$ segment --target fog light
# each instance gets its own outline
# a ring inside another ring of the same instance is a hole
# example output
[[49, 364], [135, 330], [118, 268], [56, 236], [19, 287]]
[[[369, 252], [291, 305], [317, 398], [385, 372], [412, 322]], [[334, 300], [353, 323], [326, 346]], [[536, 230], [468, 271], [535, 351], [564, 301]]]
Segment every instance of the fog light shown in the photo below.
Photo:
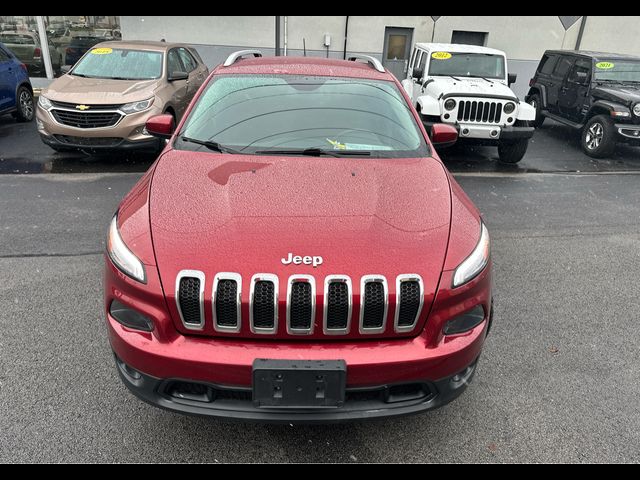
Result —
[[469, 129], [465, 128], [462, 130], [462, 134], [464, 135], [468, 135], [469, 133]]
[[39, 130], [43, 130], [44, 128], [44, 124], [40, 119], [36, 119], [36, 123], [38, 131]]
[[491, 137], [496, 137], [498, 135], [498, 131], [496, 130], [492, 130], [490, 133]]
[[444, 119], [448, 119], [450, 118], [450, 114], [446, 113], [445, 115], [444, 113]]
[[468, 367], [463, 371], [455, 375], [451, 378], [450, 383], [452, 389], [456, 389], [468, 383], [475, 370], [476, 365], [475, 363]]
[[117, 300], [113, 300], [110, 306], [109, 312], [112, 317], [121, 324], [132, 329], [145, 331], [149, 332], [153, 330], [154, 326], [152, 321], [140, 313], [124, 305]]
[[513, 118], [512, 117], [508, 117], [507, 121], [508, 123], [512, 123], [513, 122]]
[[465, 332], [470, 330], [483, 322], [485, 315], [482, 305], [478, 305], [471, 310], [448, 321], [443, 328], [443, 333], [446, 335], [451, 335]]
[[116, 363], [120, 371], [127, 380], [134, 384], [138, 384], [142, 377], [141, 373], [126, 364], [116, 356]]

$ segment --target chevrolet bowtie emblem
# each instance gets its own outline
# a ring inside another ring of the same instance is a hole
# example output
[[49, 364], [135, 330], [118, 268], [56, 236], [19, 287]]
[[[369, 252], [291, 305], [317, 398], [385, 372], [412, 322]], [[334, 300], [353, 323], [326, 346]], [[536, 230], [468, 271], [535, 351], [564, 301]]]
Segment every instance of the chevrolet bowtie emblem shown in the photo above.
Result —
[[75, 108], [80, 110], [83, 111], [89, 109], [90, 107], [86, 105], [76, 105], [76, 107]]

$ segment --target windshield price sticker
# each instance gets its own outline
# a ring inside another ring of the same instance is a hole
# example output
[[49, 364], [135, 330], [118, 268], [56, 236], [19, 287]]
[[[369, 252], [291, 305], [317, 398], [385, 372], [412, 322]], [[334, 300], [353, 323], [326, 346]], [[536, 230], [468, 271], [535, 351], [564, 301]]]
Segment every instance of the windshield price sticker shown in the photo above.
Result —
[[91, 51], [92, 54], [101, 55], [110, 54], [114, 51], [110, 48], [96, 48]]
[[446, 60], [451, 58], [452, 56], [452, 54], [448, 52], [433, 52], [431, 56], [432, 56], [432, 58], [440, 60]]
[[596, 68], [605, 70], [612, 69], [615, 65], [614, 63], [610, 62], [602, 61], [604, 62], [599, 62], [595, 64]]

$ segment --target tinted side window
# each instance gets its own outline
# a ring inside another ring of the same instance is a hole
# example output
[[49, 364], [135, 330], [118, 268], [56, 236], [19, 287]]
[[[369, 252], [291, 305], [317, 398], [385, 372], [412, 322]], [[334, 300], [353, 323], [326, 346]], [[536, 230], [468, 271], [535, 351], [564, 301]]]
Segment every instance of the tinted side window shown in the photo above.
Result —
[[564, 77], [567, 73], [573, 64], [573, 57], [562, 57], [558, 62], [553, 72], [554, 76]]
[[180, 60], [177, 50], [173, 49], [168, 53], [167, 64], [168, 68], [167, 69], [168, 75], [170, 76], [176, 72], [183, 71], [183, 66]]
[[426, 52], [422, 52], [422, 56], [420, 60], [419, 67], [417, 68], [423, 69], [425, 68], [426, 62], [428, 55]]
[[197, 67], [197, 63], [186, 49], [180, 47], [179, 52], [180, 57], [185, 68], [188, 73], [196, 69]]
[[538, 71], [543, 74], [550, 75], [555, 67], [557, 60], [557, 55], [544, 55], [542, 59], [538, 68]]
[[578, 59], [571, 70], [568, 77], [568, 81], [574, 83], [582, 85], [587, 83], [591, 72], [591, 62], [586, 59]]

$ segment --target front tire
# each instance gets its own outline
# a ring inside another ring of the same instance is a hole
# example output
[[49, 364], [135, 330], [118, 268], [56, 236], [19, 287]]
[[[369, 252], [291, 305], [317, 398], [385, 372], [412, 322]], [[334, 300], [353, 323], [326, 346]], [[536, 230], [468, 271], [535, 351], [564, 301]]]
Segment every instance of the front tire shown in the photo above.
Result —
[[18, 89], [17, 96], [17, 105], [16, 118], [18, 122], [29, 122], [33, 120], [35, 115], [35, 108], [33, 96], [30, 90], [27, 87], [23, 86]]
[[[498, 144], [498, 148], [499, 162], [507, 164], [516, 164], [522, 160], [528, 148], [529, 139], [523, 139], [508, 141], [500, 141]], [[525, 127], [529, 126], [529, 122], [525, 121], [517, 121], [515, 126], [521, 126]]]
[[534, 121], [530, 124], [535, 128], [540, 127], [544, 122], [545, 118], [541, 112], [541, 99], [538, 94], [534, 94], [530, 96], [528, 103], [536, 109], [536, 115]]
[[589, 156], [596, 158], [605, 158], [610, 156], [614, 151], [616, 143], [616, 135], [614, 121], [606, 115], [596, 115], [590, 119], [583, 128], [581, 140], [581, 145], [584, 152]]

